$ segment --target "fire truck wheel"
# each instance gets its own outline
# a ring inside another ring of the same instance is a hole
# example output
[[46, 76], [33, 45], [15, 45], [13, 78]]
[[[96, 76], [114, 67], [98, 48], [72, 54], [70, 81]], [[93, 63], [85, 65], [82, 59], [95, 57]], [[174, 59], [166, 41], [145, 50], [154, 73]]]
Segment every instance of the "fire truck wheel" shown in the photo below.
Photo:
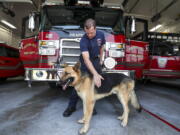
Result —
[[7, 80], [7, 78], [0, 78], [0, 82], [3, 82]]
[[145, 79], [136, 80], [137, 83], [146, 84], [151, 82], [151, 79], [147, 78], [143, 78]]
[[48, 82], [50, 88], [54, 89], [57, 88], [56, 82]]

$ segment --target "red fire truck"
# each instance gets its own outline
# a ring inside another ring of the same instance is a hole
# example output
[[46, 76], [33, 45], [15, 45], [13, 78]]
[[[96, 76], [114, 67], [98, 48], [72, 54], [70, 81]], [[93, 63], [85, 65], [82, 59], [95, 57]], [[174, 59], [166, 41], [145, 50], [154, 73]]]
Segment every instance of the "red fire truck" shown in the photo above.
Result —
[[11, 47], [5, 44], [7, 43], [0, 41], [0, 80], [1, 82], [6, 80], [7, 78], [12, 77], [23, 75], [24, 75], [24, 68], [19, 56], [19, 50], [17, 48]]
[[23, 26], [22, 33], [22, 40], [20, 44], [20, 54], [26, 71], [25, 75], [25, 79], [31, 84], [32, 81], [45, 81], [49, 82], [50, 86], [54, 86], [59, 80], [59, 76], [63, 69], [63, 64], [66, 63], [73, 65], [79, 60], [80, 51], [79, 44], [80, 40], [84, 33], [83, 29], [83, 25], [84, 21], [88, 18], [94, 18], [97, 23], [97, 29], [101, 31], [105, 34], [106, 41], [104, 55], [104, 65], [103, 72], [118, 72], [133, 76], [138, 79], [143, 78], [143, 69], [146, 69], [148, 66], [149, 54], [148, 47], [149, 43], [147, 42], [131, 40], [127, 40], [125, 36], [125, 29], [124, 22], [123, 11], [120, 6], [113, 5], [107, 4], [101, 4], [97, 1], [94, 3], [87, 1], [78, 0], [78, 1], [68, 3], [68, 1], [60, 1], [55, 3], [51, 2], [45, 2], [42, 6], [40, 13], [33, 13], [28, 17], [24, 17], [22, 25]]
[[155, 77], [158, 78], [180, 78], [180, 34], [176, 33], [164, 33], [152, 32], [148, 32], [148, 24], [147, 20], [136, 18], [136, 22], [141, 22], [139, 23], [144, 24], [144, 31], [133, 37], [136, 40], [145, 41], [149, 43], [149, 57], [147, 60], [148, 65], [143, 69], [143, 78], [150, 79]]
[[154, 77], [163, 78], [180, 78], [180, 34], [172, 33], [162, 33], [148, 32], [147, 40], [149, 43], [149, 56], [150, 54], [149, 61], [149, 65], [143, 70], [143, 74], [144, 78], [150, 78]]

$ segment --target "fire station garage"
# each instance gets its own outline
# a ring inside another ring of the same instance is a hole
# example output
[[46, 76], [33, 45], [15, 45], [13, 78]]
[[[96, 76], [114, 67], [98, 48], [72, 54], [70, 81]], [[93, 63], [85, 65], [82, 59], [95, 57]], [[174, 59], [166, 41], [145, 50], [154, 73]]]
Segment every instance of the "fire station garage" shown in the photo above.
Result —
[[180, 9], [180, 0], [0, 0], [0, 135], [76, 135], [80, 134], [93, 135], [180, 135]]

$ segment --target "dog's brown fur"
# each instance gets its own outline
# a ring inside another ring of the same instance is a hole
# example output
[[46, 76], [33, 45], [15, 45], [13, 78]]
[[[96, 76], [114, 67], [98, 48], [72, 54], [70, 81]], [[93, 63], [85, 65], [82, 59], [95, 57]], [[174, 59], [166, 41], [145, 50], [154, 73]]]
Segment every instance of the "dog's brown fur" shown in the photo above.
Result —
[[107, 96], [114, 94], [116, 94], [123, 107], [124, 111], [122, 115], [118, 117], [119, 120], [123, 120], [122, 121], [121, 125], [124, 127], [127, 125], [128, 121], [129, 108], [128, 105], [129, 99], [131, 102], [131, 103], [135, 108], [140, 110], [140, 105], [138, 102], [134, 89], [134, 84], [135, 86], [134, 80], [130, 79], [124, 79], [117, 85], [112, 88], [110, 92], [103, 94], [97, 94], [95, 87], [94, 80], [90, 77], [87, 75], [81, 75], [80, 69], [79, 68], [80, 64], [78, 62], [74, 67], [66, 66], [63, 73], [62, 78], [61, 76], [62, 81], [64, 81], [69, 78], [72, 77], [74, 78], [73, 82], [70, 85], [74, 87], [79, 95], [83, 102], [83, 112], [84, 114], [82, 118], [77, 122], [84, 124], [80, 131], [80, 134], [86, 133], [88, 131], [90, 122], [92, 116], [93, 110], [96, 100], [100, 99]]

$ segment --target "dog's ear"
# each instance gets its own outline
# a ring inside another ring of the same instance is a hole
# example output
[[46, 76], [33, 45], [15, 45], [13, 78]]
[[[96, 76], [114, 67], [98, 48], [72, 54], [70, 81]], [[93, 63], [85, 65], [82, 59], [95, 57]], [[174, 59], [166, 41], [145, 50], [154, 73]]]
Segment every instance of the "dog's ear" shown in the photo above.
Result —
[[64, 63], [63, 66], [65, 68], [69, 65], [66, 63]]
[[80, 68], [80, 64], [81, 66], [80, 62], [78, 62], [74, 65], [73, 69], [74, 71], [78, 71]]

